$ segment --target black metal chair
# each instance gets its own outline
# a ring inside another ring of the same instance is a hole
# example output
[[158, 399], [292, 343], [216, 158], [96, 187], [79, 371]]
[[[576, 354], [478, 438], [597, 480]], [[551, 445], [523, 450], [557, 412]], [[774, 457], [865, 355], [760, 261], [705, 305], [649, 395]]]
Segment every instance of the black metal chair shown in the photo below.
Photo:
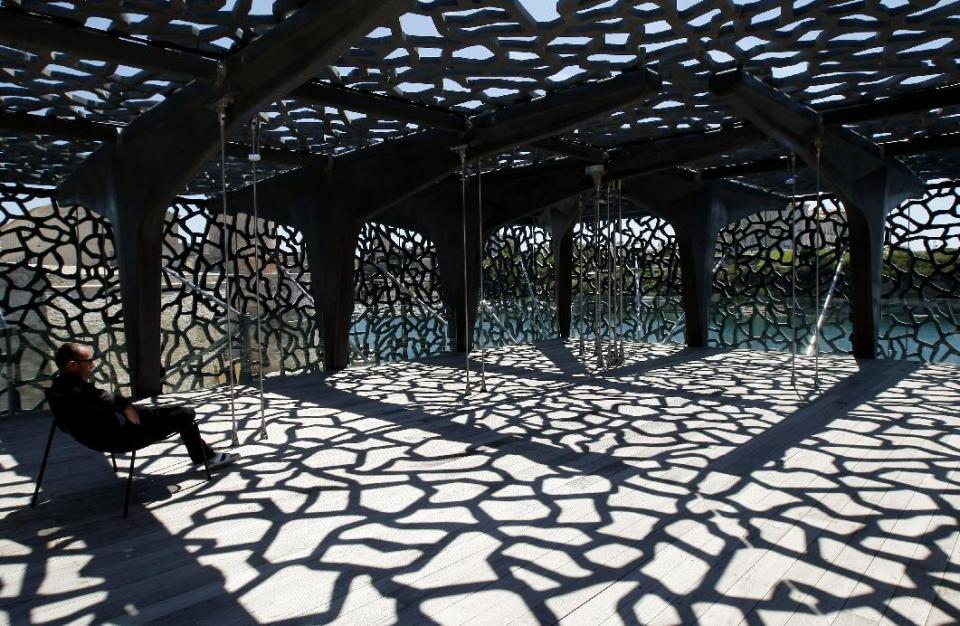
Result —
[[[114, 453], [121, 452], [130, 452], [130, 465], [125, 490], [123, 517], [127, 518], [136, 455], [137, 451], [167, 438], [166, 437], [147, 442], [136, 446], [127, 446], [106, 448], [98, 442], [82, 439], [70, 430], [67, 417], [69, 410], [64, 396], [48, 389], [44, 392], [53, 417], [43, 457], [31, 503], [31, 508], [35, 507], [51, 449], [54, 433], [57, 428], [68, 434], [84, 447], [106, 453], [110, 455], [114, 472], [118, 469]], [[207, 459], [204, 459], [204, 468], [207, 480], [211, 478]]]

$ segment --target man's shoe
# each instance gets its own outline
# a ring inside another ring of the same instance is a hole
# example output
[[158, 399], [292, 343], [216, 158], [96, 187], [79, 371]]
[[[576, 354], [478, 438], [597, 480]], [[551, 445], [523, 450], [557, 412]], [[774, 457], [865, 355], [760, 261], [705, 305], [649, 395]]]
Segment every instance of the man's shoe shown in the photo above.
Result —
[[218, 469], [231, 464], [240, 456], [234, 453], [218, 452], [207, 460], [207, 468], [210, 470]]

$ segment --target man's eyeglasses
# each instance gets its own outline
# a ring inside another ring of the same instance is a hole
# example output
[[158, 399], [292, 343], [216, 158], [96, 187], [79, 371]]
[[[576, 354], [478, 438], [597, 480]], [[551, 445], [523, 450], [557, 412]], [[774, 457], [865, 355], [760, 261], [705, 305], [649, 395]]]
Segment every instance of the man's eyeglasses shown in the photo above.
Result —
[[92, 363], [96, 360], [94, 358], [90, 358], [88, 359], [74, 359], [71, 361], [78, 363]]

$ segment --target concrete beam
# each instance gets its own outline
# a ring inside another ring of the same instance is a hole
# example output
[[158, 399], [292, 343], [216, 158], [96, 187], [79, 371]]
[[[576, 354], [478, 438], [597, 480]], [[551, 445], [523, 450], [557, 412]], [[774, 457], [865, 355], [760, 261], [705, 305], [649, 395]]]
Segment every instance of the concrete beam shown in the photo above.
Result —
[[78, 120], [67, 120], [54, 117], [42, 116], [20, 113], [0, 112], [0, 129], [26, 135], [48, 135], [56, 137], [105, 142], [112, 142], [117, 138], [123, 127]]
[[[118, 139], [125, 126], [105, 124], [83, 120], [74, 120], [18, 113], [0, 112], [0, 130], [8, 130], [27, 135], [46, 135], [112, 143]], [[259, 152], [262, 160], [277, 164], [324, 169], [331, 167], [333, 162], [332, 157], [311, 153], [265, 147], [261, 146]], [[226, 144], [226, 154], [231, 157], [246, 160], [252, 148], [246, 144], [233, 141]]]
[[108, 33], [64, 20], [59, 20], [27, 11], [8, 3], [0, 9], [0, 41], [25, 50], [44, 51], [54, 50], [71, 54], [85, 59], [96, 59], [120, 63], [133, 67], [164, 73], [183, 80], [196, 79], [214, 81], [217, 76], [217, 61], [198, 54], [190, 54], [168, 47], [130, 37], [124, 37]]
[[607, 157], [605, 150], [585, 144], [554, 137], [552, 138], [547, 138], [528, 143], [527, 147], [533, 148], [560, 156], [564, 156], [592, 163], [602, 163], [606, 161]]
[[[960, 148], [960, 133], [923, 137], [917, 137], [901, 140], [894, 140], [877, 144], [885, 157], [892, 157], [925, 153], [942, 150], [952, 150]], [[699, 174], [703, 179], [716, 180], [777, 171], [786, 171], [789, 167], [789, 158], [786, 154], [780, 156], [767, 158], [729, 165], [718, 166], [699, 170]], [[806, 167], [806, 163], [802, 161], [797, 163], [797, 167]]]
[[[313, 276], [330, 271], [348, 272], [346, 278], [314, 280], [314, 298], [322, 308], [326, 368], [339, 370], [348, 364], [347, 340], [352, 306], [352, 258], [356, 237], [365, 222], [381, 212], [400, 205], [460, 168], [460, 148], [469, 160], [496, 154], [507, 148], [556, 135], [586, 120], [608, 113], [638, 101], [660, 86], [657, 75], [641, 68], [609, 80], [576, 87], [533, 101], [478, 115], [471, 120], [470, 131], [455, 139], [443, 131], [428, 131], [397, 141], [388, 142], [337, 157], [330, 172], [296, 170], [277, 176], [258, 186], [259, 205], [275, 208], [272, 216], [303, 231], [308, 242], [315, 239], [320, 250], [310, 254], [310, 260]], [[430, 191], [438, 200], [431, 206], [446, 213], [457, 213], [461, 203], [458, 185], [448, 184]], [[249, 189], [233, 194], [230, 205], [246, 213], [252, 209]], [[451, 241], [463, 239], [451, 233], [434, 235]], [[466, 348], [469, 338], [457, 338], [458, 347]], [[304, 215], [293, 206], [309, 207]], [[447, 229], [457, 226], [446, 218]], [[317, 232], [307, 237], [308, 228]], [[572, 168], [582, 173], [582, 165]]]
[[[12, 6], [0, 7], [0, 41], [28, 50], [42, 51], [55, 50], [86, 58], [109, 61], [160, 73], [188, 81], [217, 82], [219, 75], [219, 64], [226, 58], [184, 49], [155, 41], [148, 42], [133, 38], [121, 36], [35, 14]], [[403, 99], [310, 80], [283, 94], [309, 103], [335, 107], [390, 119], [411, 122], [431, 128], [460, 132], [464, 130], [465, 120], [461, 115], [436, 107], [414, 103]]]
[[702, 133], [693, 133], [677, 137], [655, 140], [615, 150], [610, 152], [607, 176], [611, 179], [618, 179], [672, 169], [698, 160], [715, 156], [764, 141], [765, 137], [761, 131], [753, 126], [745, 126]]
[[[0, 130], [8, 130], [27, 135], [46, 135], [112, 143], [118, 139], [124, 127], [81, 120], [73, 120], [38, 116], [19, 113], [8, 113], [0, 112]], [[295, 167], [304, 167], [326, 169], [332, 166], [333, 161], [330, 156], [260, 146], [259, 153], [263, 161]], [[227, 156], [246, 161], [251, 149], [249, 145], [231, 141], [225, 145]]]
[[400, 98], [352, 89], [346, 87], [316, 82], [309, 82], [292, 91], [290, 96], [314, 104], [319, 104], [362, 113], [384, 119], [393, 119], [417, 124], [426, 128], [456, 132], [464, 132], [466, 121], [463, 116], [440, 108], [407, 101]]
[[467, 140], [468, 158], [472, 159], [500, 151], [504, 148], [554, 136], [575, 127], [586, 119], [613, 112], [635, 102], [660, 89], [660, 79], [655, 73], [643, 68], [626, 71], [615, 78], [559, 91], [537, 100], [515, 104], [503, 109], [491, 111], [472, 118]]
[[825, 125], [830, 126], [842, 125], [915, 113], [960, 104], [960, 85], [939, 86], [900, 94], [880, 99], [828, 108], [820, 110]]
[[[519, 168], [500, 170], [484, 175], [484, 228], [489, 232], [525, 216], [539, 212], [549, 205], [562, 202], [593, 189], [594, 183], [591, 177], [586, 175], [583, 161], [565, 159]], [[752, 128], [743, 128], [655, 141], [625, 150], [610, 151], [605, 173], [605, 180], [624, 180], [656, 172], [672, 170], [692, 160], [708, 158], [754, 141], [758, 132]], [[441, 199], [456, 196], [459, 192], [459, 178], [452, 177], [443, 179], [410, 199], [410, 203], [432, 205], [439, 211], [445, 205]], [[406, 201], [396, 205], [402, 208]]]

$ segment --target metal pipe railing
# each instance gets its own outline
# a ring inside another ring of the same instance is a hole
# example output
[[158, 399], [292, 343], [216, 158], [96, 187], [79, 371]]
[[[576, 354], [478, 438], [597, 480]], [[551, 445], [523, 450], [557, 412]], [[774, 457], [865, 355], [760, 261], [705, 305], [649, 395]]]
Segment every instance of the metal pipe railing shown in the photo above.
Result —
[[496, 313], [488, 301], [482, 301], [480, 306], [484, 306], [491, 316], [497, 323], [510, 340], [515, 344], [520, 344], [520, 342], [511, 332]]
[[437, 311], [411, 291], [396, 277], [391, 273], [380, 263], [375, 266], [392, 282], [397, 286], [400, 291], [407, 295], [422, 308], [430, 313], [434, 317], [443, 324], [447, 323], [444, 317], [440, 315]]
[[299, 276], [295, 277], [290, 275], [280, 264], [276, 264], [277, 272], [292, 283], [292, 284], [302, 296], [308, 299], [311, 305], [315, 306], [315, 301], [313, 297], [299, 282]]
[[244, 314], [234, 308], [227, 302], [212, 292], [196, 284], [168, 267], [161, 267], [162, 271], [175, 279], [180, 280], [182, 285], [189, 291], [200, 295], [224, 308], [228, 311], [237, 315]]
[[[832, 281], [823, 305], [822, 309], [819, 313], [813, 336], [811, 338], [805, 351], [805, 356], [810, 356], [813, 352], [820, 335], [826, 316], [829, 307], [833, 297], [842, 272], [845, 261], [845, 257], [847, 246], [842, 246], [839, 257]], [[819, 265], [819, 257], [817, 262]]]

